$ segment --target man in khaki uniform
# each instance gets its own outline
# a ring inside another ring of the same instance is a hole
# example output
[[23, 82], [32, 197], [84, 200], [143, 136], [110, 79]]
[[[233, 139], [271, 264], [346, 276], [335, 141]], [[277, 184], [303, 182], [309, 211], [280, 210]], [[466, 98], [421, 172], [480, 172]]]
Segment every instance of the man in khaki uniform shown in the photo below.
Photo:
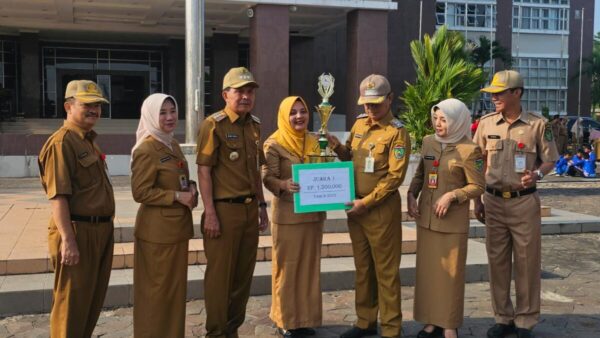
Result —
[[55, 272], [52, 307], [50, 317], [51, 337], [91, 337], [103, 304], [110, 277], [113, 252], [113, 221], [115, 209], [114, 196], [105, 160], [105, 156], [94, 141], [97, 135], [92, 129], [101, 115], [101, 103], [108, 103], [94, 82], [83, 80], [70, 81], [66, 89], [64, 107], [68, 115], [62, 127], [49, 138], [41, 150], [38, 161], [41, 181], [52, 208], [48, 237], [51, 262]]
[[198, 138], [197, 157], [199, 185], [205, 211], [202, 216], [202, 227], [207, 264], [204, 289], [207, 318], [206, 323], [207, 337], [238, 337], [237, 330], [244, 322], [246, 305], [249, 297], [251, 283], [256, 260], [259, 230], [264, 231], [268, 225], [268, 218], [262, 188], [259, 166], [265, 163], [264, 154], [260, 145], [260, 120], [250, 113], [254, 105], [255, 91], [258, 86], [250, 72], [245, 67], [232, 68], [224, 77], [222, 94], [227, 106], [222, 110], [208, 117], [201, 125]]
[[[473, 140], [482, 148], [486, 161], [486, 192], [483, 196], [483, 201], [476, 199], [476, 214], [478, 219], [486, 224], [486, 243], [489, 265], [492, 302], [496, 323], [487, 333], [488, 337], [502, 337], [516, 330], [518, 337], [531, 337], [533, 328], [538, 322], [540, 309], [541, 261], [541, 226], [540, 199], [536, 189], [536, 182], [552, 169], [558, 156], [551, 127], [543, 117], [535, 113], [523, 111], [521, 107], [521, 97], [523, 93], [523, 81], [519, 73], [512, 71], [502, 71], [495, 74], [491, 85], [481, 91], [491, 93], [496, 112], [483, 117]], [[513, 264], [516, 290], [516, 308], [510, 299], [510, 287]]]
[[376, 334], [378, 313], [380, 313], [382, 337], [400, 337], [402, 320], [399, 269], [401, 254], [402, 231], [401, 226], [401, 202], [398, 190], [405, 176], [411, 147], [409, 137], [401, 122], [393, 117], [390, 109], [393, 97], [388, 79], [380, 75], [370, 75], [361, 82], [358, 105], [364, 105], [365, 113], [358, 116], [345, 145], [340, 144], [339, 140], [332, 135], [328, 136], [331, 146], [341, 160], [353, 160], [357, 198], [352, 203], [352, 207], [348, 212], [348, 224], [353, 248], [356, 271], [356, 303], [357, 321], [351, 329], [340, 336], [344, 338], [356, 338], [368, 335]]

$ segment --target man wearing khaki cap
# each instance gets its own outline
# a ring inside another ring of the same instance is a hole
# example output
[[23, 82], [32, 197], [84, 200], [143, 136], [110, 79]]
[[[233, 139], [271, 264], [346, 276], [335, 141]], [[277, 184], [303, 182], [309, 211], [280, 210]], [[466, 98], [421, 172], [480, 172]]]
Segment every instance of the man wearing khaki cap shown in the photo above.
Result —
[[104, 300], [110, 277], [113, 252], [113, 221], [115, 209], [114, 195], [105, 160], [105, 156], [95, 142], [96, 134], [92, 129], [101, 115], [101, 103], [108, 103], [95, 83], [87, 80], [76, 80], [68, 83], [65, 94], [64, 110], [68, 113], [63, 126], [48, 139], [40, 152], [38, 161], [42, 184], [51, 205], [52, 213], [49, 226], [49, 245], [50, 257], [55, 273], [52, 307], [50, 317], [50, 337], [90, 337], [98, 319]]
[[404, 179], [408, 165], [411, 146], [408, 134], [400, 121], [393, 117], [390, 109], [393, 97], [388, 79], [380, 75], [370, 75], [361, 82], [358, 105], [363, 105], [365, 113], [358, 116], [346, 144], [342, 145], [335, 136], [328, 135], [329, 142], [340, 159], [346, 161], [353, 160], [356, 189], [356, 199], [351, 203], [352, 207], [348, 212], [348, 225], [353, 249], [356, 272], [355, 290], [357, 321], [353, 327], [341, 335], [342, 338], [355, 338], [377, 334], [378, 312], [381, 322], [381, 337], [400, 337], [402, 317], [401, 308], [401, 290], [399, 274], [402, 236], [401, 219], [401, 201], [398, 189]]
[[255, 91], [258, 86], [252, 74], [244, 67], [231, 69], [224, 77], [222, 96], [226, 103], [225, 108], [205, 119], [200, 127], [197, 148], [198, 179], [204, 207], [201, 224], [207, 264], [204, 286], [207, 337], [238, 337], [237, 330], [243, 323], [256, 259], [259, 231], [263, 231], [269, 226], [259, 167], [265, 163], [264, 154], [260, 145], [260, 120], [250, 113], [254, 105]]
[[[538, 322], [540, 309], [541, 247], [541, 226], [540, 199], [536, 189], [536, 182], [542, 179], [552, 168], [558, 156], [551, 127], [543, 116], [536, 113], [524, 111], [521, 106], [521, 99], [524, 89], [523, 80], [518, 72], [508, 70], [495, 73], [490, 86], [481, 90], [491, 94], [497, 112], [483, 116], [474, 137], [474, 142], [480, 146], [486, 159], [486, 192], [483, 196], [483, 202], [479, 198], [475, 200], [475, 212], [478, 219], [486, 225], [486, 243], [489, 265], [490, 288], [496, 324], [488, 330], [487, 336], [491, 338], [502, 337], [516, 331], [518, 338], [533, 337], [531, 330]], [[510, 296], [511, 275], [514, 270], [516, 293], [516, 308], [512, 302]]]

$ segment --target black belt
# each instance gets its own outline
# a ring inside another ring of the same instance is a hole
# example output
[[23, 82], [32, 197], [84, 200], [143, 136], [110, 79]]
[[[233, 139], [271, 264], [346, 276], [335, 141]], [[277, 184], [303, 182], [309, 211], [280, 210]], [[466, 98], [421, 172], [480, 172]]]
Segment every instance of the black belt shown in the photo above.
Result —
[[486, 191], [491, 194], [495, 196], [500, 197], [507, 199], [523, 196], [530, 194], [531, 194], [537, 191], [537, 187], [533, 187], [518, 191], [504, 191], [504, 192], [493, 188], [487, 187], [486, 186]]
[[214, 199], [214, 202], [223, 202], [230, 203], [245, 204], [249, 204], [253, 201], [255, 200], [255, 195], [249, 195], [245, 196], [242, 196], [230, 198]]
[[84, 222], [93, 223], [107, 223], [112, 221], [113, 220], [113, 216], [86, 216], [76, 215], [72, 215], [70, 216], [72, 221]]

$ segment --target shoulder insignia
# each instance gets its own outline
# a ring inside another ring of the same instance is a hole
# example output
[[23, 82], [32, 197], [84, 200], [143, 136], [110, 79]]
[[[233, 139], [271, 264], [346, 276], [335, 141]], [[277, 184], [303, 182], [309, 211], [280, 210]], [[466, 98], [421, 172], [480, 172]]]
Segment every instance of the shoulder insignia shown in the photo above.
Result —
[[219, 122], [228, 116], [227, 115], [225, 112], [221, 111], [216, 113], [215, 113], [210, 116], [216, 121]]
[[481, 120], [488, 118], [492, 116], [495, 116], [499, 113], [495, 112], [493, 112], [482, 116], [480, 119]]
[[405, 126], [403, 124], [399, 119], [396, 118], [393, 118], [390, 123], [392, 126], [398, 129], [399, 129]]
[[258, 124], [260, 124], [261, 123], [260, 118], [252, 114], [251, 115], [251, 116], [254, 122]]
[[365, 113], [359, 115], [355, 118], [359, 119], [366, 118], [369, 116]]

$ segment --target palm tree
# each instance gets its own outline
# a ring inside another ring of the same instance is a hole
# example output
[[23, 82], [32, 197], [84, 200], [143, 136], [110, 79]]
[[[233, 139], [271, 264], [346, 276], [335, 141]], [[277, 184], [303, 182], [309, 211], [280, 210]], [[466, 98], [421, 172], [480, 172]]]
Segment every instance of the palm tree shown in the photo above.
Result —
[[412, 56], [415, 62], [417, 77], [413, 84], [407, 82], [407, 87], [400, 99], [404, 102], [404, 109], [400, 116], [412, 138], [416, 149], [420, 149], [423, 137], [433, 132], [431, 125], [430, 110], [433, 105], [447, 98], [455, 98], [468, 103], [477, 98], [481, 87], [486, 81], [486, 77], [481, 68], [471, 61], [464, 38], [459, 32], [448, 31], [443, 25], [433, 36], [425, 35], [423, 41], [415, 40], [410, 43]]
[[[510, 69], [512, 65], [512, 57], [509, 50], [501, 45], [497, 40], [492, 42], [485, 36], [480, 36], [478, 43], [471, 41], [468, 42], [473, 46], [470, 57], [473, 62], [482, 68], [491, 59], [500, 59], [504, 64], [507, 69]], [[491, 50], [491, 56], [490, 53], [490, 48]]]
[[592, 110], [595, 111], [595, 108], [600, 105], [600, 32], [594, 37], [594, 41], [592, 53], [592, 57], [585, 59], [585, 67], [584, 74], [588, 75], [591, 79]]

